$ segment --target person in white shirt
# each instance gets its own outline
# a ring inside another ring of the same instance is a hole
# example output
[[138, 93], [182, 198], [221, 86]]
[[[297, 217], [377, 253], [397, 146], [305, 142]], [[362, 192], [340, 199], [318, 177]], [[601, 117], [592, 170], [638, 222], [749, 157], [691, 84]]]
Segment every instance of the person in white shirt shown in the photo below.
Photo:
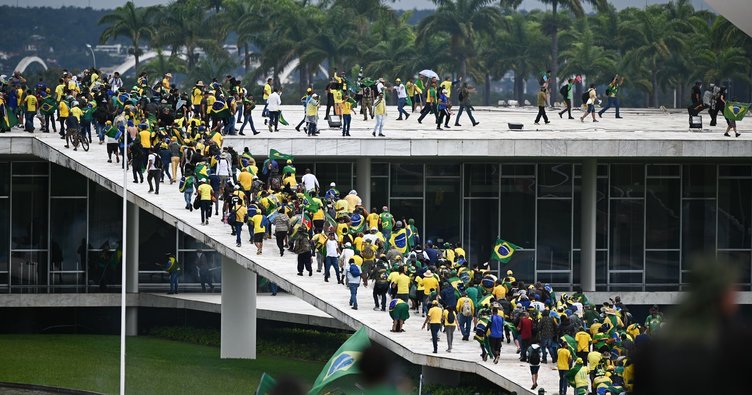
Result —
[[270, 132], [275, 131], [279, 131], [278, 127], [279, 117], [281, 113], [281, 91], [279, 87], [275, 87], [272, 92], [267, 101], [267, 110], [269, 117], [268, 127]]
[[305, 175], [302, 177], [301, 182], [304, 186], [306, 192], [314, 191], [319, 189], [319, 183], [315, 175], [310, 172], [310, 168], [305, 170]]
[[[147, 171], [148, 172], [147, 179], [149, 186], [149, 192], [155, 192], [155, 194], [159, 194], [159, 189], [161, 177], [161, 167], [156, 167], [158, 166], [157, 161], [161, 166], [161, 159], [158, 154], [158, 151], [156, 147], [153, 147], [151, 152], [148, 156]], [[156, 187], [151, 184], [153, 179]]]
[[339, 263], [340, 267], [343, 271], [348, 269], [348, 262], [350, 262], [350, 259], [356, 254], [350, 242], [346, 242], [344, 246], [340, 255], [339, 259]]
[[123, 82], [120, 76], [119, 72], [114, 72], [112, 76], [109, 81], [109, 85], [111, 86], [111, 90], [114, 92], [118, 92], [121, 87], [123, 86]]
[[385, 81], [383, 78], [379, 78], [378, 82], [376, 85], [376, 93], [377, 95], [380, 93], [384, 93], [385, 87]]
[[393, 88], [397, 95], [398, 116], [397, 120], [403, 120], [403, 113], [404, 117], [405, 121], [410, 115], [406, 110], [405, 112], [404, 107], [407, 103], [407, 94], [405, 86], [402, 83], [400, 77], [395, 80], [396, 85]]
[[[354, 259], [349, 259], [345, 269], [347, 282], [347, 285], [350, 291], [350, 305], [353, 310], [358, 310], [357, 295], [357, 291], [360, 285], [361, 277], [360, 272], [360, 268], [355, 264]], [[354, 275], [353, 272], [357, 272], [355, 273], [359, 275]]]
[[330, 270], [333, 266], [338, 284], [341, 284], [340, 273], [338, 262], [339, 255], [340, 253], [339, 244], [336, 238], [336, 233], [330, 232], [327, 240], [325, 246], [325, 250], [326, 254], [325, 259], [325, 270], [324, 281], [327, 282], [330, 276]]

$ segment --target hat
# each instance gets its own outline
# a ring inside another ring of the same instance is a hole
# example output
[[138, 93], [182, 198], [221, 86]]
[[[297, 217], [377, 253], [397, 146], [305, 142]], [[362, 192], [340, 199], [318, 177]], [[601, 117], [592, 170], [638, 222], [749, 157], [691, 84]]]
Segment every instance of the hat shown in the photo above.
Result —
[[430, 269], [429, 269], [425, 271], [423, 277], [432, 277], [433, 275], [433, 274]]
[[330, 187], [334, 187], [337, 185], [333, 182], [331, 182], [330, 185]]
[[291, 164], [292, 162], [293, 161], [288, 159], [286, 162], [287, 164]]
[[306, 92], [312, 92], [313, 91], [312, 88], [308, 87], [310, 88], [307, 88]]
[[172, 78], [172, 74], [171, 73], [167, 73], [166, 72], [165, 77], [170, 78]]
[[512, 270], [508, 270], [506, 274], [509, 276], [513, 275], [513, 271]]
[[577, 358], [576, 363], [582, 364], [583, 362], [582, 358]]
[[385, 81], [384, 78], [379, 78], [379, 80], [378, 81], [382, 83], [386, 82]]
[[204, 85], [203, 81], [199, 80], [196, 84], [197, 87], [204, 87]]
[[438, 305], [438, 301], [437, 300], [433, 300], [432, 303], [432, 305]]
[[396, 78], [395, 81], [395, 82], [399, 82], [397, 83], [401, 82], [401, 79], [400, 78]]
[[357, 192], [355, 190], [351, 190], [348, 194], [351, 195], [357, 195]]

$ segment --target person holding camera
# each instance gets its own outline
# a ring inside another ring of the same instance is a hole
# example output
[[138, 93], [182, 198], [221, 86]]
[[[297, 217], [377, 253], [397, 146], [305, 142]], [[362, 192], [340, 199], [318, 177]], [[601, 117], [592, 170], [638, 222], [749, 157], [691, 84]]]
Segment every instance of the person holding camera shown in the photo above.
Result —
[[623, 85], [624, 79], [623, 75], [621, 78], [617, 73], [609, 84], [605, 92], [607, 97], [607, 105], [598, 112], [599, 117], [609, 109], [613, 106], [615, 107], [615, 118], [619, 119], [624, 117], [620, 117], [620, 105], [618, 97], [618, 92], [619, 88]]

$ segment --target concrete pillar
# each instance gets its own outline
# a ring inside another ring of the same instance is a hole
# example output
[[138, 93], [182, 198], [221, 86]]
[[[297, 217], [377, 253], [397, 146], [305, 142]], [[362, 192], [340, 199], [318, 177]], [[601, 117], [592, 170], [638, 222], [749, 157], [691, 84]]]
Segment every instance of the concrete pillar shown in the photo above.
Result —
[[357, 180], [356, 191], [358, 192], [358, 196], [362, 199], [362, 205], [367, 210], [371, 210], [371, 159], [366, 157], [358, 158], [356, 163], [357, 173]]
[[[126, 261], [126, 293], [138, 293], [139, 287], [138, 267], [139, 259], [139, 207], [129, 201], [127, 209], [127, 235], [125, 235], [127, 242]], [[138, 307], [134, 306], [126, 306], [126, 336], [137, 336], [138, 320]]]
[[460, 383], [460, 372], [433, 367], [423, 365], [422, 368], [422, 374], [423, 384], [428, 385], [458, 386]]
[[581, 231], [581, 266], [580, 271], [581, 286], [584, 291], [591, 292], [595, 291], [596, 275], [596, 229], [597, 179], [597, 161], [593, 158], [583, 159], [582, 168]]
[[226, 257], [222, 257], [221, 335], [221, 358], [226, 359], [232, 358], [237, 359], [256, 359], [256, 291], [257, 275]]

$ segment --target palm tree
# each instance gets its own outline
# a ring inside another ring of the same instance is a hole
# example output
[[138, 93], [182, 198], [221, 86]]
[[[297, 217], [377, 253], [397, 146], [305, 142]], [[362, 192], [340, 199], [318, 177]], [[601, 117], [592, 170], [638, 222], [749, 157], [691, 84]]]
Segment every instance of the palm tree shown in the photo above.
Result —
[[659, 6], [651, 6], [644, 10], [633, 9], [619, 25], [621, 35], [625, 38], [627, 49], [625, 56], [625, 62], [630, 65], [642, 65], [649, 71], [651, 86], [650, 92], [652, 96], [650, 106], [658, 106], [658, 93], [660, 85], [659, 72], [670, 59], [675, 51], [681, 52], [686, 46], [682, 32], [687, 21], [675, 20], [670, 20], [664, 8]]
[[613, 51], [607, 50], [595, 43], [595, 34], [585, 19], [582, 24], [577, 25], [576, 29], [568, 30], [562, 34], [562, 38], [570, 39], [571, 43], [568, 48], [562, 51], [560, 55], [563, 64], [560, 71], [560, 75], [569, 76], [581, 73], [587, 76], [590, 81], [610, 81], [614, 74], [617, 63], [617, 56]]
[[432, 36], [438, 33], [444, 33], [450, 36], [448, 52], [459, 66], [461, 76], [467, 75], [469, 62], [473, 61], [477, 54], [477, 47], [481, 35], [491, 35], [501, 21], [502, 16], [499, 8], [489, 5], [497, 1], [491, 0], [432, 0], [438, 7], [435, 12], [421, 21], [418, 27], [417, 42], [422, 44], [427, 42]]
[[104, 44], [112, 39], [120, 37], [126, 37], [131, 40], [132, 48], [132, 52], [134, 56], [136, 73], [138, 70], [142, 51], [140, 46], [142, 42], [150, 40], [154, 34], [154, 30], [152, 27], [152, 16], [155, 8], [151, 7], [136, 7], [132, 1], [128, 1], [125, 5], [118, 7], [110, 13], [103, 16], [98, 23], [100, 25], [109, 25], [102, 33], [100, 37], [100, 43]]
[[186, 52], [188, 71], [192, 69], [198, 61], [197, 49], [202, 49], [206, 52], [220, 48], [225, 38], [221, 36], [222, 30], [214, 28], [213, 18], [198, 0], [188, 0], [188, 1], [173, 3], [163, 9], [159, 16], [161, 27], [158, 32], [157, 37], [160, 43], [171, 46], [174, 53], [184, 48]]
[[157, 56], [147, 61], [142, 67], [142, 71], [147, 73], [151, 80], [157, 80], [162, 78], [167, 73], [184, 73], [186, 70], [186, 62], [175, 54], [166, 55], [161, 49], [157, 49]]
[[558, 31], [562, 23], [559, 19], [558, 11], [559, 7], [570, 10], [576, 17], [580, 18], [584, 16], [584, 4], [588, 3], [592, 5], [598, 10], [603, 10], [607, 9], [608, 5], [606, 0], [540, 0], [544, 3], [552, 5], [551, 19], [545, 23], [544, 29], [551, 37], [551, 73], [554, 80], [553, 85], [558, 87], [559, 57]]

